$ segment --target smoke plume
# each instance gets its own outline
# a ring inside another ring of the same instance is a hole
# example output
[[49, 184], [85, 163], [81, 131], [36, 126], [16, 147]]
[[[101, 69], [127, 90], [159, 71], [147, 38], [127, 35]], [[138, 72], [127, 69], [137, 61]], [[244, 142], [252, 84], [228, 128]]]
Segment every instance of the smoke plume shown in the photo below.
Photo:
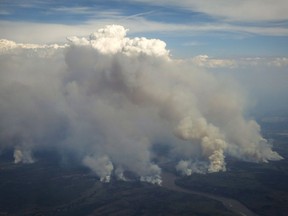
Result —
[[74, 158], [97, 174], [103, 182], [109, 182], [112, 176], [125, 181], [125, 171], [133, 172], [142, 181], [161, 184], [161, 168], [157, 165], [152, 147], [157, 143], [169, 146], [170, 150], [167, 159], [179, 162], [176, 168], [182, 174], [217, 172], [226, 170], [225, 157], [228, 155], [243, 160], [258, 162], [265, 162], [282, 158], [261, 135], [259, 126], [255, 121], [244, 118], [246, 102], [241, 90], [233, 86], [225, 79], [217, 78], [212, 74], [193, 67], [189, 61], [180, 61], [172, 58], [163, 41], [156, 39], [126, 37], [127, 29], [121, 26], [111, 25], [99, 30], [88, 37], [68, 37], [68, 44], [56, 45], [19, 44], [6, 40], [0, 40], [0, 120], [0, 149], [13, 148], [15, 163], [33, 163], [33, 151], [52, 147], [58, 150], [64, 156], [66, 152], [74, 154]]

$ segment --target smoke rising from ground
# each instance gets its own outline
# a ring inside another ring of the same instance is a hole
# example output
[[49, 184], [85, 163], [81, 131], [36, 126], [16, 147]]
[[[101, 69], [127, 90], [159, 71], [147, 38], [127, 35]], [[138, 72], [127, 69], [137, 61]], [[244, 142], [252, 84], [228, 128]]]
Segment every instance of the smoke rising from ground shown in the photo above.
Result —
[[246, 102], [240, 90], [232, 85], [226, 80], [214, 77], [212, 74], [191, 66], [189, 62], [175, 60], [171, 58], [164, 42], [158, 39], [130, 38], [126, 36], [127, 30], [121, 26], [111, 25], [99, 30], [86, 38], [68, 37], [69, 45], [44, 45], [18, 44], [5, 40], [1, 40], [0, 62], [1, 66], [0, 77], [0, 149], [14, 148], [15, 163], [33, 163], [33, 150], [54, 146], [63, 155], [67, 152], [73, 153], [79, 162], [88, 167], [99, 176], [102, 182], [109, 182], [112, 176], [125, 180], [125, 171], [133, 172], [142, 181], [161, 184], [161, 168], [154, 161], [155, 155], [151, 149], [154, 143], [162, 143], [172, 148], [167, 156], [169, 160], [178, 160], [177, 170], [183, 174], [215, 172], [226, 170], [225, 157], [227, 155], [243, 160], [258, 162], [266, 162], [270, 160], [278, 160], [283, 158], [271, 149], [271, 145], [261, 136], [259, 126], [255, 121], [244, 118]]

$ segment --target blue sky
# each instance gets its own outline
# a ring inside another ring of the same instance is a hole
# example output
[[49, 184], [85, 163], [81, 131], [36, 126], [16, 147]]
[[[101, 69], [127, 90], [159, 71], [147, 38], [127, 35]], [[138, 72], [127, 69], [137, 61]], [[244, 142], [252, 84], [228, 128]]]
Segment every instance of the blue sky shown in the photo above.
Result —
[[0, 38], [10, 39], [19, 42], [39, 43], [64, 42], [66, 36], [77, 35], [87, 35], [106, 24], [120, 24], [130, 29], [129, 36], [142, 36], [150, 38], [158, 38], [165, 41], [173, 56], [180, 57], [191, 57], [203, 54], [219, 58], [260, 56], [271, 57], [288, 56], [287, 46], [288, 42], [288, 2], [284, 0], [244, 0], [240, 1], [222, 0], [207, 0], [203, 1], [187, 0], [180, 1], [170, 0], [151, 1], [147, 0], [99, 1], [91, 0], [77, 1], [57, 0], [52, 1], [34, 0], [0, 0]]

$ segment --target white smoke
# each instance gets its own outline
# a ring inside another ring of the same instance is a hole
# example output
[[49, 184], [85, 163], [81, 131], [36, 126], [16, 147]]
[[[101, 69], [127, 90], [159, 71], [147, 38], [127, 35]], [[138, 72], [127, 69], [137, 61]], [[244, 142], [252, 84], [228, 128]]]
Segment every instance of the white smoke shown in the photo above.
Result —
[[155, 175], [153, 176], [141, 176], [140, 181], [147, 182], [153, 184], [160, 185], [162, 184], [162, 180], [160, 175]]
[[118, 180], [127, 181], [127, 179], [124, 174], [124, 170], [121, 166], [116, 168], [114, 174], [115, 172], [115, 175]]
[[187, 160], [182, 160], [176, 165], [176, 169], [180, 174], [189, 176], [193, 174], [193, 173], [197, 173], [204, 174], [207, 172], [207, 168], [208, 166], [206, 162], [195, 161]]
[[14, 159], [14, 163], [26, 163], [30, 164], [28, 163], [33, 163], [34, 161], [32, 157], [31, 152], [30, 150], [25, 150], [17, 149], [17, 147], [14, 151], [14, 155], [13, 153]]
[[110, 182], [112, 172], [114, 168], [112, 163], [108, 157], [109, 156], [95, 157], [95, 158], [91, 156], [87, 156], [83, 159], [83, 163], [92, 170], [99, 176], [100, 176], [100, 181], [103, 182]]
[[241, 91], [226, 80], [215, 77], [211, 74], [193, 67], [189, 61], [179, 61], [171, 58], [164, 42], [158, 39], [136, 38], [128, 38], [126, 34], [128, 30], [121, 26], [111, 25], [99, 30], [88, 37], [68, 37], [70, 45], [22, 45], [2, 39], [0, 59], [1, 68], [0, 75], [0, 148], [23, 146], [19, 151], [15, 152], [15, 162], [32, 162], [33, 150], [51, 146], [65, 154], [65, 150], [74, 154], [86, 166], [96, 173], [103, 182], [109, 182], [112, 176], [126, 181], [125, 171], [133, 172], [142, 181], [161, 184], [161, 169], [153, 160], [155, 155], [151, 150], [154, 143], [162, 143], [172, 148], [167, 157], [172, 160], [180, 159], [176, 169], [185, 174], [226, 171], [225, 154], [244, 160], [263, 162], [270, 160], [278, 160], [282, 158], [261, 135], [259, 126], [254, 120], [248, 120], [243, 117], [246, 103]]
[[181, 139], [193, 141], [194, 140], [199, 140], [201, 144], [202, 150], [203, 155], [209, 158], [210, 162], [209, 166], [208, 171], [211, 172], [225, 171], [225, 167], [224, 152], [228, 144], [224, 141], [224, 136], [219, 132], [219, 128], [216, 127], [211, 124], [208, 124], [204, 118], [194, 119], [191, 115], [181, 120], [181, 121], [176, 130], [176, 135]]

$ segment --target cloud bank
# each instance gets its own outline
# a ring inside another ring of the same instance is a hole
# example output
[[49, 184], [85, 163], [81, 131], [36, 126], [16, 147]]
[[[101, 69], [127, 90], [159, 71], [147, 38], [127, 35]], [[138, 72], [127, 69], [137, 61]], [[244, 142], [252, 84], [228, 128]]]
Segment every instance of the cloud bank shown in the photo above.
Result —
[[280, 21], [287, 20], [288, 17], [286, 12], [288, 8], [288, 3], [284, 0], [278, 0], [276, 4], [274, 0], [253, 0], [231, 1], [221, 0], [217, 1], [209, 0], [204, 1], [190, 0], [184, 0], [180, 2], [175, 0], [161, 0], [156, 2], [149, 0], [136, 0], [139, 2], [161, 5], [164, 3], [172, 6], [184, 8], [189, 10], [201, 12], [213, 16], [232, 21], [252, 22], [263, 21]]
[[19, 44], [1, 39], [0, 48], [0, 62], [1, 66], [0, 77], [0, 149], [13, 148], [15, 163], [30, 163], [34, 162], [33, 153], [37, 149], [55, 148], [64, 158], [67, 153], [74, 155], [74, 159], [88, 167], [99, 176], [101, 181], [109, 182], [111, 177], [126, 180], [125, 172], [131, 172], [141, 180], [161, 185], [161, 167], [156, 163], [157, 155], [153, 150], [153, 145], [160, 143], [169, 147], [169, 152], [165, 154], [166, 160], [177, 161], [176, 169], [183, 174], [189, 175], [195, 172], [201, 173], [226, 171], [225, 157], [229, 156], [243, 160], [258, 162], [266, 162], [282, 158], [261, 135], [259, 126], [255, 121], [244, 118], [246, 102], [242, 93], [227, 81], [195, 67], [188, 61], [179, 61], [171, 58], [164, 42], [158, 39], [130, 38], [126, 36], [127, 29], [117, 25], [111, 25], [101, 29], [87, 37], [69, 37], [66, 45], [31, 45]]

